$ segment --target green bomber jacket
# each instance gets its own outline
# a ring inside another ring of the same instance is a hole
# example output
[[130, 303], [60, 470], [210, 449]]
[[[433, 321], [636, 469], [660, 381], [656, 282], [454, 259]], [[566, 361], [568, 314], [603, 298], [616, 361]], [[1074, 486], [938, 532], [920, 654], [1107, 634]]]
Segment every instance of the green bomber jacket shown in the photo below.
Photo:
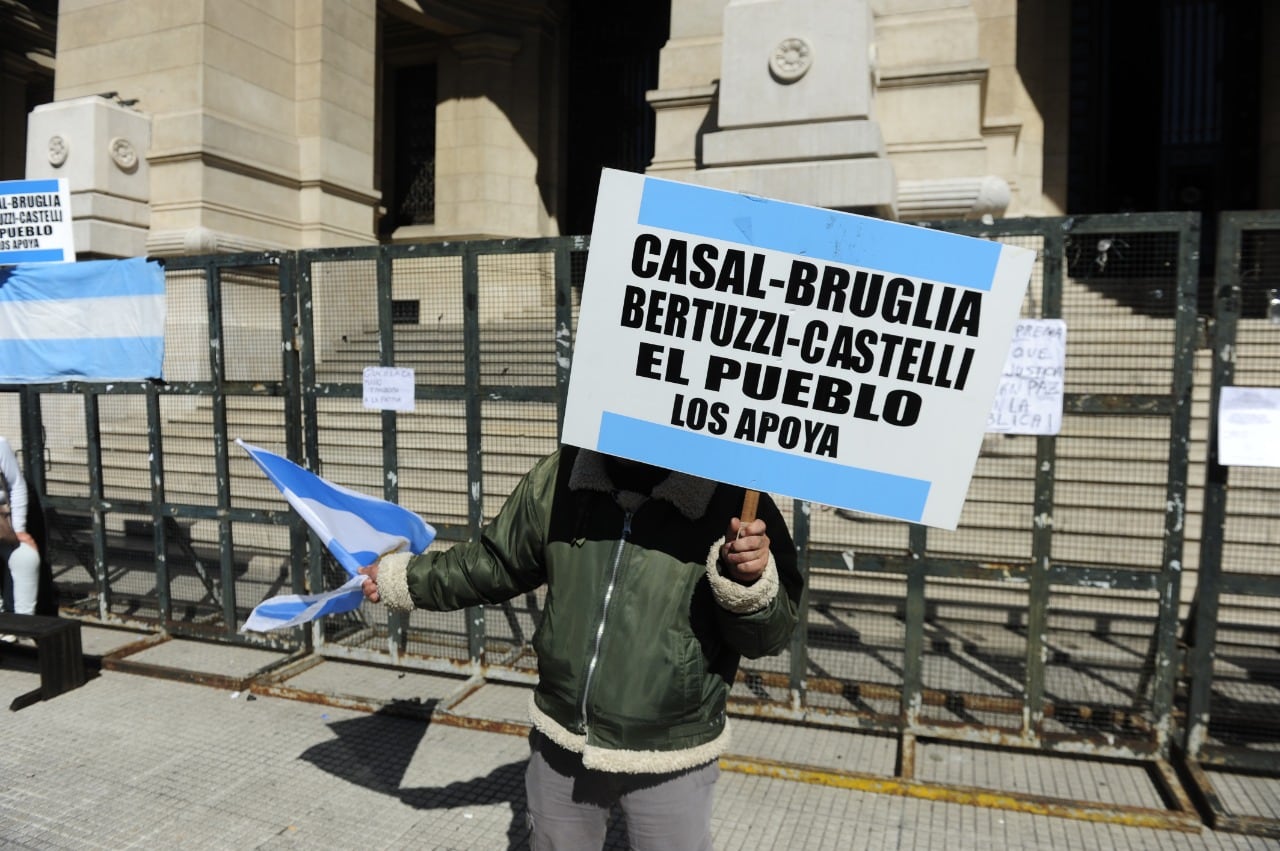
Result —
[[744, 489], [673, 472], [645, 494], [616, 490], [601, 454], [564, 446], [542, 460], [522, 479], [478, 541], [418, 555], [399, 553], [381, 558], [377, 578], [381, 599], [393, 610], [451, 610], [479, 604], [496, 604], [546, 584], [542, 617], [532, 639], [540, 674], [529, 705], [532, 724], [558, 745], [581, 754], [587, 768], [620, 773], [663, 773], [698, 766], [716, 759], [730, 743], [725, 706], [741, 657], [756, 658], [785, 650], [796, 625], [802, 585], [795, 548], [782, 515], [767, 494], [761, 493], [756, 515], [766, 522], [771, 558], [764, 576], [748, 587], [723, 576], [717, 559], [730, 519], [741, 513]]

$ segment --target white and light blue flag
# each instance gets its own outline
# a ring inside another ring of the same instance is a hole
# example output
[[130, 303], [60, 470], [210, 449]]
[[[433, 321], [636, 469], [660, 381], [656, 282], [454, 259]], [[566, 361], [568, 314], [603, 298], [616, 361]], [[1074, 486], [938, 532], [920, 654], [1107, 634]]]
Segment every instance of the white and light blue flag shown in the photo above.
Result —
[[162, 375], [166, 307], [164, 270], [159, 262], [142, 258], [67, 263], [23, 264], [0, 269], [0, 383], [32, 383], [70, 380], [109, 381], [158, 378]]
[[332, 591], [306, 595], [286, 594], [273, 597], [256, 606], [240, 631], [264, 632], [302, 624], [322, 615], [341, 614], [358, 608], [364, 599], [361, 588], [365, 577], [357, 571], [388, 553], [404, 551], [422, 553], [435, 538], [435, 530], [416, 514], [398, 505], [336, 485], [273, 453], [237, 440], [237, 444], [247, 452], [326, 546], [350, 578], [344, 585]]

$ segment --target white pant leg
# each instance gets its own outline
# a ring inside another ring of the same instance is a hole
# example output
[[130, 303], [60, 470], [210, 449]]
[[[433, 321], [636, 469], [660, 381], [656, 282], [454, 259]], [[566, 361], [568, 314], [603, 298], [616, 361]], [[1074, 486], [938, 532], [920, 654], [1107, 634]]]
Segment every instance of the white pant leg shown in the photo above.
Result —
[[8, 558], [8, 566], [12, 577], [13, 595], [12, 607], [14, 612], [20, 614], [34, 614], [37, 598], [40, 557], [38, 552], [32, 547], [24, 543], [14, 549]]

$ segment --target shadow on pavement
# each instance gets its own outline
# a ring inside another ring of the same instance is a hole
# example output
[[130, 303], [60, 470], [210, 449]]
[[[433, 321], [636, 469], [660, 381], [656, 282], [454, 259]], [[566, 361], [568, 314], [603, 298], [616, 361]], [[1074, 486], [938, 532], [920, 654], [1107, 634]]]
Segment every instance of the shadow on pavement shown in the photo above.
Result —
[[[421, 810], [508, 804], [511, 813], [507, 833], [509, 851], [528, 848], [524, 778], [527, 760], [508, 763], [497, 767], [484, 776], [435, 787], [403, 787], [404, 776], [429, 726], [429, 722], [407, 717], [393, 704], [373, 714], [329, 723], [336, 738], [309, 748], [299, 757], [320, 769], [355, 785], [397, 798], [408, 806]], [[623, 851], [628, 848], [625, 825], [616, 807], [611, 814], [604, 851]], [[413, 703], [413, 713], [421, 713], [424, 704]]]

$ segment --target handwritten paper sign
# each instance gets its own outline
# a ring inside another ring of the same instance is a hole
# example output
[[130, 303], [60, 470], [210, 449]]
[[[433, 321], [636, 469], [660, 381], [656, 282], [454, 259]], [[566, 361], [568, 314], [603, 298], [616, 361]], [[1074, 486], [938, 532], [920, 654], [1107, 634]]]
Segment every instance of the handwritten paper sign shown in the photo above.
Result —
[[66, 180], [58, 179], [0, 181], [0, 265], [26, 263], [75, 262], [69, 190]]
[[997, 433], [1033, 435], [1057, 435], [1062, 423], [1066, 324], [1062, 319], [1022, 319], [1017, 324], [994, 401], [987, 420], [987, 432]]
[[1029, 250], [949, 233], [610, 170], [603, 171], [586, 273], [562, 437], [563, 442], [772, 493], [947, 528], [955, 528], [1035, 256]]
[[413, 368], [389, 367], [366, 367], [363, 371], [363, 408], [370, 409], [412, 412], [415, 406], [414, 385], [414, 372]]
[[1222, 387], [1220, 392], [1217, 424], [1218, 462], [1226, 466], [1280, 467], [1280, 388], [1268, 387], [1231, 387]]

